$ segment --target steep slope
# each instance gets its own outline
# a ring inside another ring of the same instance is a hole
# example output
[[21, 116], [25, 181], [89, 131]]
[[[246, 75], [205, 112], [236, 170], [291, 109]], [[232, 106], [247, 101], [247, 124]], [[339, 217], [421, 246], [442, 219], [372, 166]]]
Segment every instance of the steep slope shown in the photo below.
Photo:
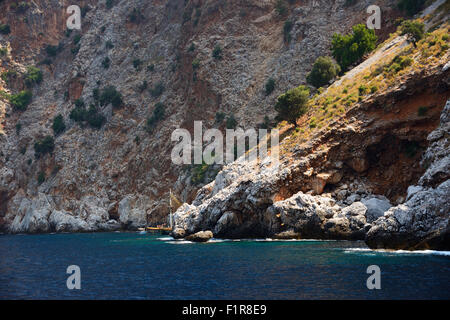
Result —
[[[225, 128], [225, 123], [216, 123], [215, 118], [217, 112], [233, 115], [244, 128], [253, 127], [262, 122], [265, 115], [274, 116], [273, 105], [277, 95], [302, 82], [313, 61], [326, 52], [333, 32], [345, 32], [353, 25], [366, 19], [366, 8], [372, 1], [359, 1], [350, 7], [342, 0], [331, 5], [320, 2], [290, 1], [284, 13], [276, 9], [276, 1], [179, 1], [80, 1], [82, 16], [82, 31], [67, 32], [65, 22], [68, 16], [65, 11], [70, 2], [54, 0], [36, 0], [23, 7], [12, 1], [1, 1], [1, 23], [10, 26], [10, 33], [0, 35], [0, 43], [8, 52], [1, 57], [3, 78], [0, 108], [0, 227], [10, 232], [32, 232], [96, 230], [143, 226], [147, 220], [151, 223], [165, 222], [168, 211], [167, 192], [175, 183], [176, 192], [186, 201], [192, 201], [196, 191], [217, 169], [198, 181], [191, 180], [192, 167], [174, 166], [169, 159], [173, 144], [170, 140], [171, 133], [177, 126], [192, 130], [194, 120], [203, 120], [205, 127]], [[385, 26], [379, 36], [385, 37], [392, 29], [397, 12], [393, 9], [395, 1], [377, 1], [383, 8]], [[8, 96], [25, 89], [32, 90], [32, 101], [22, 112], [9, 103]], [[43, 72], [43, 80], [28, 87], [24, 80], [29, 66], [36, 66]], [[54, 136], [54, 148], [49, 152], [35, 153], [34, 145], [48, 136]], [[121, 94], [121, 103], [109, 104], [110, 95], [99, 101], [99, 96], [111, 85]], [[81, 109], [84, 103], [86, 110], [94, 106], [87, 119], [78, 123], [70, 115], [77, 106]], [[159, 103], [163, 103], [165, 116], [148, 128], [147, 123]], [[53, 120], [58, 114], [63, 117], [66, 129], [55, 136], [52, 129]], [[268, 97], [264, 91], [265, 82], [271, 77], [276, 80], [276, 89]], [[291, 32], [283, 36], [285, 21], [292, 21]], [[215, 47], [221, 47], [221, 59], [212, 57]]]
[[[192, 205], [186, 204], [175, 213], [176, 229], [173, 236], [179, 237], [210, 229], [215, 237], [246, 237], [364, 239], [368, 235], [369, 246], [406, 249], [429, 248], [448, 249], [448, 225], [450, 216], [448, 180], [450, 176], [448, 165], [448, 132], [447, 127], [449, 90], [448, 23], [438, 24], [434, 18], [443, 16], [439, 13], [435, 16], [425, 17], [431, 32], [415, 46], [397, 32], [363, 63], [349, 72], [312, 101], [309, 113], [301, 119], [301, 131], [281, 124], [284, 140], [280, 143], [282, 164], [278, 169], [269, 163], [247, 162], [242, 159], [224, 168], [218, 175], [215, 181], [201, 189]], [[393, 72], [392, 67], [400, 58], [410, 59], [408, 65]], [[368, 92], [359, 88], [377, 88]], [[419, 188], [407, 187], [419, 183]], [[391, 209], [392, 203], [400, 205]]]

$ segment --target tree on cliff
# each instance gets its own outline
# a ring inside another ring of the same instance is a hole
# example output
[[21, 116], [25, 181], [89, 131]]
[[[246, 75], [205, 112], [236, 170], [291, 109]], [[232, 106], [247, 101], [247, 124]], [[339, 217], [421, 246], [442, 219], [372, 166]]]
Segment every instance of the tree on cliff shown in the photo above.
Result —
[[408, 36], [408, 40], [411, 41], [416, 47], [416, 43], [424, 37], [424, 33], [425, 33], [424, 29], [425, 27], [423, 23], [416, 21], [412, 21], [408, 20], [403, 22], [400, 29], [401, 29], [401, 33], [402, 35], [406, 35]]
[[352, 33], [344, 35], [335, 33], [332, 38], [332, 54], [343, 70], [346, 70], [349, 66], [358, 61], [367, 53], [372, 51], [375, 47], [377, 39], [374, 30], [368, 29], [364, 24], [360, 24], [353, 26]]
[[317, 88], [321, 87], [329, 83], [333, 79], [334, 79], [341, 70], [339, 66], [333, 61], [331, 57], [318, 57], [313, 66], [312, 71], [307, 75], [307, 79], [308, 83], [309, 83]]
[[307, 104], [309, 97], [310, 92], [308, 88], [304, 86], [300, 86], [289, 90], [285, 93], [279, 96], [276, 104], [275, 109], [278, 113], [278, 119], [285, 120], [297, 127], [297, 119], [307, 112]]

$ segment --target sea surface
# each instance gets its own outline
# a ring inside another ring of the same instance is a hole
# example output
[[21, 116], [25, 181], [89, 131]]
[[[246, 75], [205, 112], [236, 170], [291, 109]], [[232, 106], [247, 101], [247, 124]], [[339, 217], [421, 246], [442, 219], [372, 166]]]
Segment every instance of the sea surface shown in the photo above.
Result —
[[[118, 233], [24, 235], [0, 235], [0, 299], [323, 299], [450, 299], [450, 252], [423, 251], [414, 253], [404, 252], [371, 251], [362, 242], [301, 240], [303, 241], [272, 241], [268, 239], [231, 241], [216, 240], [201, 244], [175, 240], [166, 236], [146, 234]], [[81, 290], [68, 290], [66, 283], [69, 276], [66, 272], [69, 265], [78, 265], [81, 271]], [[371, 265], [378, 265], [381, 271], [381, 290], [368, 290], [366, 283], [368, 277], [367, 268]]]

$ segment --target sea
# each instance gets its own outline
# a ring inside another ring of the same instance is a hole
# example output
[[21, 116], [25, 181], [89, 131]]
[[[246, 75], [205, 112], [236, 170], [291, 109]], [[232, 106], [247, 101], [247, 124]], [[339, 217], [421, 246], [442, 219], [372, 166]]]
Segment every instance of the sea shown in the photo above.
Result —
[[[268, 239], [212, 240], [207, 243], [194, 243], [182, 240], [175, 240], [168, 236], [127, 232], [102, 233], [18, 235], [0, 235], [0, 299], [120, 299], [141, 300], [206, 299], [210, 300], [227, 299], [265, 300], [336, 299], [450, 299], [450, 251], [377, 251], [369, 249], [363, 241], [330, 241], [310, 240], [280, 241]], [[80, 289], [73, 288], [75, 275]]]

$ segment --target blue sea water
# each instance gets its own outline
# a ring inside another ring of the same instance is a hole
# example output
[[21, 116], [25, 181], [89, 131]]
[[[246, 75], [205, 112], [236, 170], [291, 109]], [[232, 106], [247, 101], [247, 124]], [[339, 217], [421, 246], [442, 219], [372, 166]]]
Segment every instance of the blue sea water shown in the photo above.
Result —
[[[425, 251], [416, 253], [402, 252], [382, 252], [369, 250], [363, 242], [335, 241], [271, 241], [265, 240], [217, 241], [201, 244], [173, 240], [167, 236], [133, 233], [96, 233], [88, 234], [6, 235], [0, 235], [0, 299], [450, 299], [450, 252]], [[78, 265], [81, 270], [81, 290], [68, 290], [66, 284], [67, 277], [66, 270], [69, 265]], [[366, 281], [369, 276], [366, 272], [368, 265], [378, 265], [381, 270], [381, 290], [367, 290]]]

